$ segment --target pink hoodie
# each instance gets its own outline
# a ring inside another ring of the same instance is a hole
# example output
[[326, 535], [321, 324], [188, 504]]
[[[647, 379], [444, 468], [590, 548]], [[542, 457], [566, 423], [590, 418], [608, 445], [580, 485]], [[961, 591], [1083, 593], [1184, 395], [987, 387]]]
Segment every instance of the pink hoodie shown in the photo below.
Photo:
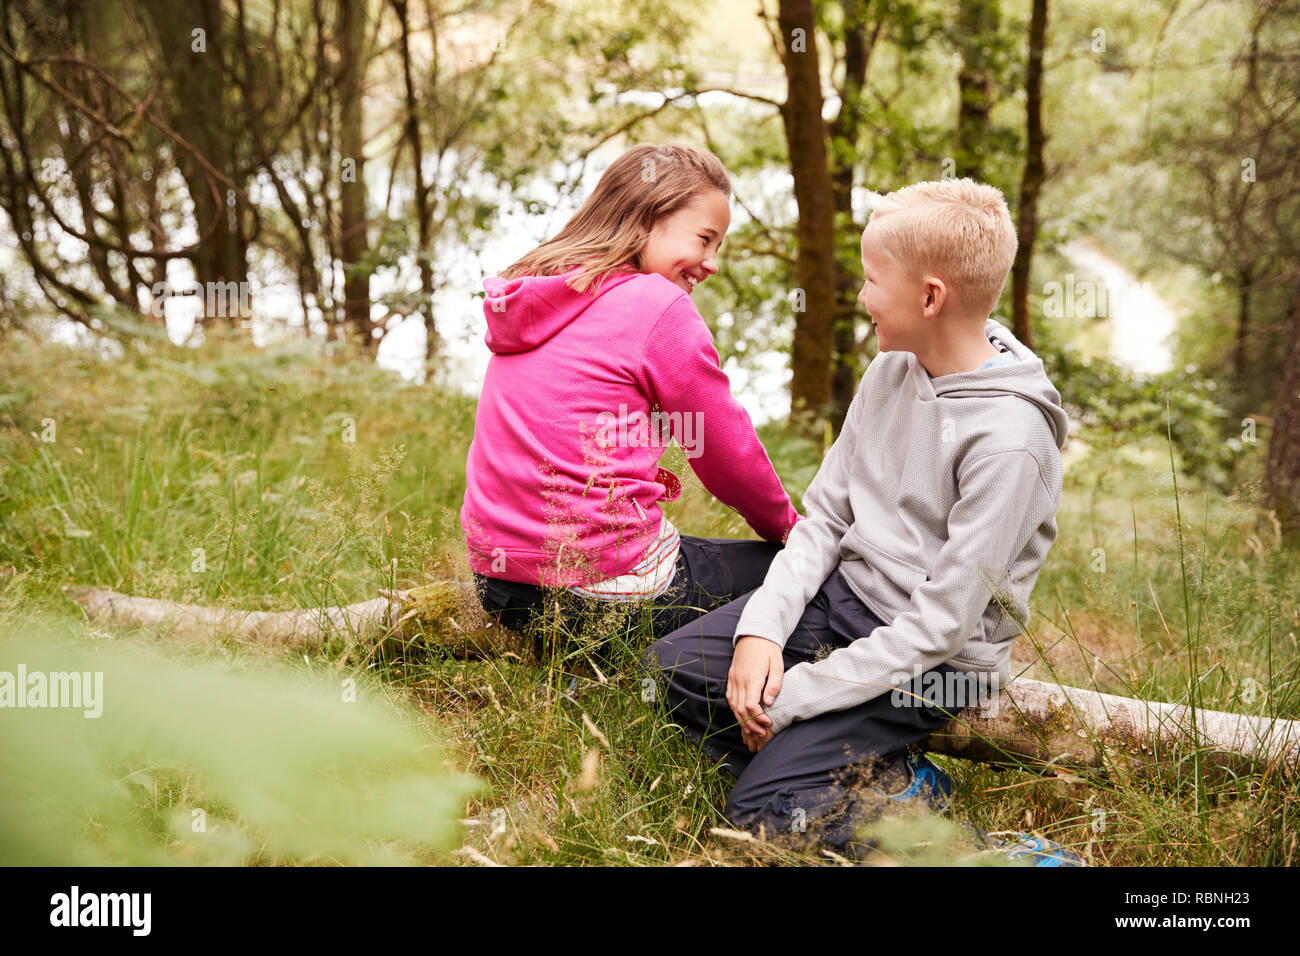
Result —
[[491, 577], [546, 586], [588, 584], [627, 572], [651, 545], [662, 524], [659, 500], [676, 500], [682, 489], [676, 476], [656, 464], [671, 437], [677, 439], [702, 484], [718, 499], [737, 510], [763, 539], [781, 542], [798, 518], [744, 409], [734, 399], [707, 326], [686, 292], [659, 274], [622, 271], [605, 278], [596, 295], [576, 293], [565, 284], [567, 275], [484, 280], [489, 359], [467, 463], [467, 488], [460, 516], [473, 571]]

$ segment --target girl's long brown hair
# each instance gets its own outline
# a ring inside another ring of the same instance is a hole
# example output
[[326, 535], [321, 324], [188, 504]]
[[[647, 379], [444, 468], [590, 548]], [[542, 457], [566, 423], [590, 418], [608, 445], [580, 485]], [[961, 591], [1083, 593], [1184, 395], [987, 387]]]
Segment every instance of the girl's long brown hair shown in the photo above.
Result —
[[696, 194], [711, 187], [731, 197], [731, 183], [725, 167], [714, 154], [682, 143], [665, 145], [643, 144], [630, 148], [611, 163], [586, 201], [556, 236], [538, 246], [500, 273], [506, 279], [527, 275], [553, 276], [583, 267], [567, 284], [580, 294], [621, 268], [629, 267], [641, 272], [640, 255], [655, 223], [686, 205]]

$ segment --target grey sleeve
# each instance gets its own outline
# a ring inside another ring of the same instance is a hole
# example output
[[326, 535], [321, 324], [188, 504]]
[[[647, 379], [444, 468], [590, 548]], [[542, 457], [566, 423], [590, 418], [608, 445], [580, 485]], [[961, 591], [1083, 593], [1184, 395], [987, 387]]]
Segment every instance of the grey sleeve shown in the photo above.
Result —
[[1042, 516], [1030, 513], [1050, 505], [1035, 457], [1026, 450], [991, 454], [970, 463], [959, 477], [959, 498], [948, 516], [948, 540], [937, 555], [931, 579], [914, 590], [910, 607], [887, 625], [835, 651], [819, 662], [798, 664], [786, 671], [777, 700], [768, 711], [774, 734], [792, 722], [861, 704], [906, 682], [954, 656], [981, 625], [981, 617], [1019, 550], [1024, 547], [1025, 527], [1033, 528]]
[[854, 520], [849, 492], [856, 450], [865, 412], [864, 395], [870, 373], [869, 367], [847, 413], [840, 435], [831, 447], [803, 497], [806, 518], [793, 527], [783, 549], [772, 563], [761, 587], [754, 592], [743, 611], [733, 638], [733, 645], [740, 636], [760, 636], [784, 647], [809, 602], [832, 571], [838, 566], [840, 541]]

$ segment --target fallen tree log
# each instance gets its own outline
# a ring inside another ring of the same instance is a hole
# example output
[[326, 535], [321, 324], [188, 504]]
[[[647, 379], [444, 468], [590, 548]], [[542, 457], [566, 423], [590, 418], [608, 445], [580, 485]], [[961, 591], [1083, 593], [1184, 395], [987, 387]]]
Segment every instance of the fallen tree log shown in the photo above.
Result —
[[380, 589], [380, 597], [349, 605], [275, 612], [204, 606], [126, 595], [108, 588], [63, 587], [64, 594], [79, 605], [90, 619], [108, 621], [124, 626], [169, 628], [180, 637], [208, 642], [228, 638], [243, 643], [301, 651], [318, 649], [337, 636], [360, 645], [387, 644], [393, 647], [420, 637], [447, 649], [456, 656], [499, 656], [508, 652], [521, 653], [532, 645], [516, 633], [495, 625], [488, 617], [469, 584], [453, 582], [399, 590]]
[[[1182, 705], [1148, 701], [1022, 678], [1015, 679], [983, 710], [970, 706], [921, 743], [926, 750], [990, 763], [1027, 765], [1058, 773], [1087, 768], [1113, 769], [1121, 765], [1138, 772], [1198, 756], [1204, 768], [1234, 772], [1260, 766], [1290, 775], [1300, 768], [1300, 721], [1195, 709]], [[439, 582], [411, 589], [381, 591], [379, 597], [348, 606], [272, 612], [206, 607], [125, 595], [104, 588], [64, 588], [90, 618], [130, 626], [168, 627], [190, 638], [208, 641], [225, 637], [252, 644], [302, 650], [318, 648], [337, 635], [361, 644], [401, 644], [423, 639], [464, 658], [531, 654], [532, 642], [490, 620], [468, 582]]]
[[921, 743], [926, 750], [993, 763], [1025, 762], [1045, 770], [1068, 771], [1085, 768], [1113, 769], [1124, 764], [1130, 772], [1144, 772], [1180, 761], [1190, 774], [1189, 760], [1198, 753], [1204, 768], [1234, 773], [1262, 767], [1291, 776], [1300, 768], [1300, 721], [1235, 714], [1198, 708], [1186, 706], [1125, 697], [1019, 677], [1009, 683], [983, 717], [977, 708], [968, 708]]
[[402, 614], [402, 603], [386, 596], [343, 607], [301, 609], [281, 612], [255, 611], [203, 606], [122, 594], [110, 588], [63, 588], [66, 595], [80, 605], [90, 619], [110, 621], [125, 626], [173, 628], [185, 635], [209, 640], [229, 637], [238, 641], [298, 650], [321, 646], [333, 634], [351, 635], [362, 641], [382, 640]]

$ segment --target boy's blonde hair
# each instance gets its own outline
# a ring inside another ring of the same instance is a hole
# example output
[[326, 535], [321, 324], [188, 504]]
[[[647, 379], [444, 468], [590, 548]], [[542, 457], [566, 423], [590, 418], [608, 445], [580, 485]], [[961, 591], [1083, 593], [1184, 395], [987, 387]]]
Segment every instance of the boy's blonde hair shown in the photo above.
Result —
[[628, 266], [641, 272], [640, 256], [657, 220], [677, 212], [698, 194], [711, 188], [731, 197], [731, 183], [725, 167], [714, 154], [685, 144], [642, 144], [629, 149], [611, 163], [586, 201], [556, 236], [540, 245], [500, 273], [506, 280], [524, 275], [557, 275], [579, 266], [585, 267], [566, 283], [580, 294], [612, 272]]
[[1003, 195], [997, 188], [965, 178], [915, 183], [886, 195], [873, 194], [870, 201], [872, 212], [868, 227], [889, 258], [917, 275], [934, 274], [945, 280], [964, 311], [988, 315], [995, 307], [1013, 263], [1019, 242]]

